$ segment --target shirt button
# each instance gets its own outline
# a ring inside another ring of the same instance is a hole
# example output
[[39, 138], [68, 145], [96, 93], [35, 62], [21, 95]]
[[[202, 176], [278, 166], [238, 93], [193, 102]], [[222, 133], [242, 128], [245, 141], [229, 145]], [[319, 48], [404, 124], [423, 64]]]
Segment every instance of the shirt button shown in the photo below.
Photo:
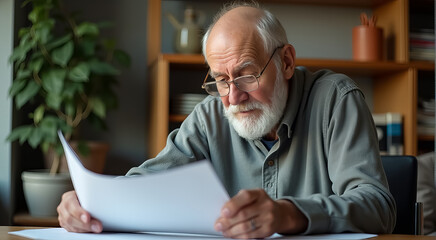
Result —
[[274, 165], [274, 161], [270, 160], [266, 163], [270, 166], [273, 166]]

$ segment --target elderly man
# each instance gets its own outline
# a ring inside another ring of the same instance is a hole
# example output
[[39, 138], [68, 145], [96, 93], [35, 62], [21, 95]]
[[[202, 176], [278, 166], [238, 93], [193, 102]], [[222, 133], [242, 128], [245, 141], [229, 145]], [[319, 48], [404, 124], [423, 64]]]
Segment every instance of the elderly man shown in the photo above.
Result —
[[[204, 159], [209, 159], [232, 198], [222, 207], [221, 216], [217, 219], [214, 227], [226, 237], [239, 238], [264, 238], [276, 233], [289, 234], [303, 234], [349, 232], [390, 233], [395, 225], [395, 203], [388, 189], [378, 150], [378, 143], [372, 118], [360, 90], [348, 77], [325, 70], [312, 73], [303, 68], [295, 68], [295, 52], [293, 46], [288, 43], [285, 31], [277, 19], [270, 13], [253, 4], [234, 4], [225, 6], [215, 19], [203, 38], [203, 53], [211, 69], [202, 86], [211, 96], [198, 105], [178, 129], [168, 135], [167, 145], [159, 155], [130, 170], [127, 175], [146, 174]], [[101, 223], [80, 207], [74, 191], [65, 194], [58, 208], [60, 225], [70, 231], [85, 232], [102, 232]]]

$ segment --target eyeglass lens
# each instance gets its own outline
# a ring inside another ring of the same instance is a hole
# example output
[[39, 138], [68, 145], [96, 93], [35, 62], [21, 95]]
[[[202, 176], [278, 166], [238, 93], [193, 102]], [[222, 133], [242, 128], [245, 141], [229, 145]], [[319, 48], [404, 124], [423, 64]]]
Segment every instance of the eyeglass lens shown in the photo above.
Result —
[[239, 90], [247, 92], [253, 91], [257, 89], [259, 85], [257, 80], [255, 76], [251, 75], [247, 75], [249, 76], [242, 76], [237, 78], [232, 81], [228, 82], [224, 81], [211, 82], [205, 86], [205, 90], [210, 94], [216, 96], [225, 96], [229, 94], [230, 88], [230, 83], [233, 83]]
[[202, 86], [210, 95], [223, 97], [228, 95], [230, 92], [230, 83], [233, 83], [239, 90], [247, 92], [254, 91], [259, 87], [259, 83], [258, 79], [263, 73], [273, 57], [277, 49], [284, 47], [282, 46], [275, 48], [265, 66], [258, 76], [250, 75], [243, 76], [235, 78], [233, 81], [214, 81], [213, 79], [210, 81], [206, 81], [209, 77], [210, 68], [207, 74]]

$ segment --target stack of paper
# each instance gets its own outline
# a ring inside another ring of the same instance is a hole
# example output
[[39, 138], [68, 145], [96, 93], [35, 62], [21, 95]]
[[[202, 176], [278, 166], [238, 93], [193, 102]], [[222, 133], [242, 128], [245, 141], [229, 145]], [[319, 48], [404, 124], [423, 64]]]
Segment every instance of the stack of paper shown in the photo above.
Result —
[[109, 176], [94, 173], [84, 168], [77, 156], [60, 133], [59, 134], [64, 149], [74, 187], [82, 207], [94, 217], [102, 222], [105, 231], [144, 232], [142, 231], [214, 234], [221, 234], [214, 230], [214, 223], [219, 216], [221, 208], [229, 198], [228, 194], [215, 173], [209, 161], [204, 160], [159, 173], [142, 176], [116, 178]]

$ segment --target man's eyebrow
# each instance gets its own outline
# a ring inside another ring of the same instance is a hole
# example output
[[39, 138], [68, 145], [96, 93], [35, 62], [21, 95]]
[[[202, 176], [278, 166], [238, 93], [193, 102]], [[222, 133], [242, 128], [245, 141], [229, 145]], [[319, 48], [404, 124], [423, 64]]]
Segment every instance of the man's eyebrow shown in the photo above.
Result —
[[[249, 67], [250, 66], [256, 66], [253, 61], [246, 61], [239, 65], [234, 68], [232, 72], [236, 75], [238, 73], [245, 68]], [[212, 78], [215, 78], [219, 76], [227, 75], [226, 73], [216, 72], [215, 72], [211, 70], [209, 74]]]

